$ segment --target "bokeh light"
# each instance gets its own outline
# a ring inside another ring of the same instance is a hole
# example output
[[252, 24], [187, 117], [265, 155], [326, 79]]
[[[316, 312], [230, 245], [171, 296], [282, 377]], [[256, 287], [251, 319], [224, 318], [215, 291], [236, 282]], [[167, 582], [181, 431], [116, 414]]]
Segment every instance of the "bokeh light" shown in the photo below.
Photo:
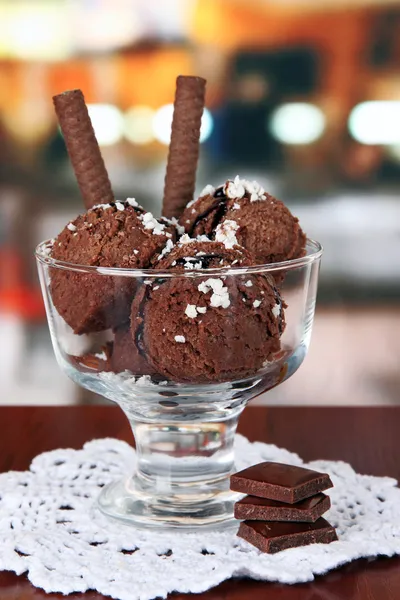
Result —
[[400, 145], [400, 101], [369, 101], [361, 103], [354, 107], [349, 116], [348, 125], [349, 130], [353, 138], [357, 141], [363, 144], [373, 145], [377, 144], [384, 145]]
[[143, 145], [150, 143], [154, 140], [153, 127], [153, 121], [155, 112], [150, 106], [132, 106], [125, 114], [124, 127], [124, 134], [127, 139], [134, 144]]
[[71, 47], [70, 37], [71, 33], [63, 5], [42, 0], [32, 2], [32, 0], [26, 0], [17, 2], [2, 2], [0, 6], [0, 56], [10, 57], [24, 60], [49, 61], [63, 60], [70, 55]]
[[[171, 134], [171, 129], [173, 114], [173, 104], [169, 104], [161, 107], [154, 116], [153, 123], [153, 132], [156, 139], [162, 144], [169, 145]], [[205, 108], [203, 113], [200, 134], [200, 142], [202, 143], [210, 137], [213, 129], [213, 119], [209, 110]]]
[[108, 146], [116, 144], [122, 139], [124, 131], [124, 118], [122, 112], [115, 106], [108, 104], [88, 104], [88, 110], [92, 123], [96, 137], [100, 146]]
[[313, 143], [321, 137], [325, 129], [326, 119], [324, 114], [320, 108], [312, 104], [296, 102], [292, 103], [283, 104], [276, 109], [272, 115], [270, 122], [267, 124], [273, 136], [281, 143], [291, 145], [304, 145]]

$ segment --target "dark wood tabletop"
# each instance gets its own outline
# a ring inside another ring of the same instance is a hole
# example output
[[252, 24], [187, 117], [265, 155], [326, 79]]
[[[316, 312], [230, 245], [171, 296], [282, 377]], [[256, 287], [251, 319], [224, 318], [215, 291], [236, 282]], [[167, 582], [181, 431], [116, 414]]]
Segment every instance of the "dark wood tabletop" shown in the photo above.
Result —
[[[400, 479], [399, 441], [400, 431], [400, 407], [250, 407], [243, 412], [238, 430], [253, 441], [258, 440], [276, 444], [298, 453], [306, 460], [323, 459], [343, 460], [351, 463], [358, 472], [382, 476], [387, 475]], [[127, 422], [119, 409], [112, 406], [83, 406], [79, 407], [0, 407], [0, 471], [27, 469], [34, 456], [41, 452], [61, 447], [80, 448], [87, 441], [94, 438], [113, 437], [132, 442], [132, 435]], [[318, 578], [313, 582], [291, 586], [244, 580], [230, 580], [203, 594], [195, 595], [175, 594], [170, 597], [176, 600], [194, 598], [198, 600], [244, 600], [249, 598], [275, 600], [400, 600], [400, 558], [372, 560], [360, 560]], [[56, 600], [66, 597], [56, 594], [47, 595], [31, 585], [25, 576], [18, 577], [12, 573], [2, 572], [0, 576], [0, 600]], [[101, 600], [104, 596], [92, 592], [85, 594], [73, 594], [68, 598], [84, 600]]]

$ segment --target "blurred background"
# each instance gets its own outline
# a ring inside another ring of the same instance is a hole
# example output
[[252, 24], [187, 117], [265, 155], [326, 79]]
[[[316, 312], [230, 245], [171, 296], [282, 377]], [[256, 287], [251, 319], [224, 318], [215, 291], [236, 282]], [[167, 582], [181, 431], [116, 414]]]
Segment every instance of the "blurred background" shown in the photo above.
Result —
[[368, 404], [400, 403], [400, 2], [391, 0], [22, 0], [0, 0], [0, 403], [54, 404], [102, 401], [80, 390], [60, 372], [53, 355], [33, 258], [34, 247], [41, 239], [55, 236], [83, 207], [52, 108], [51, 96], [75, 87], [83, 90], [117, 198], [134, 197], [157, 214], [160, 210], [176, 75], [197, 74], [207, 78], [207, 110], [203, 119], [201, 155], [197, 179], [199, 191], [208, 183], [216, 185], [235, 175], [258, 180], [269, 192], [286, 201], [310, 237], [318, 239], [325, 247], [317, 312], [310, 352], [302, 368], [291, 380], [267, 394], [269, 403]]

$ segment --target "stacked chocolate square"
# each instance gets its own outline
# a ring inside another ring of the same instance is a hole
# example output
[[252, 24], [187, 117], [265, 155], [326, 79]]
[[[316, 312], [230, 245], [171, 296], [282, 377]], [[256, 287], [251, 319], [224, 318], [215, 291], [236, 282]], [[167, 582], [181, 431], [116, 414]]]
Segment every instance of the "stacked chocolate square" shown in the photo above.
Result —
[[330, 508], [330, 498], [321, 492], [333, 486], [329, 475], [301, 467], [272, 462], [265, 462], [250, 467], [231, 476], [231, 490], [249, 494], [235, 504], [234, 511], [235, 518], [244, 521], [240, 524], [238, 535], [262, 551], [268, 553], [275, 553], [285, 549], [316, 543], [328, 543], [337, 540], [336, 530], [321, 516]]

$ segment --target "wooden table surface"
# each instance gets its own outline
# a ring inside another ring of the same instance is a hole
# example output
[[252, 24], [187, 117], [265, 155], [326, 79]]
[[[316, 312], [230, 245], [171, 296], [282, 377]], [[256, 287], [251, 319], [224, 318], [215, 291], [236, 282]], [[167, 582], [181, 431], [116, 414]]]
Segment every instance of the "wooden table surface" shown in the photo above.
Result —
[[[400, 407], [248, 407], [241, 417], [239, 431], [253, 441], [258, 440], [277, 444], [300, 454], [305, 460], [322, 459], [344, 460], [351, 463], [358, 472], [376, 475], [387, 475], [400, 479], [400, 465], [398, 443], [400, 432]], [[87, 440], [109, 436], [132, 442], [132, 435], [127, 422], [119, 409], [111, 406], [84, 406], [80, 407], [0, 407], [0, 471], [27, 469], [34, 456], [41, 452], [61, 447], [80, 448]], [[358, 561], [318, 578], [312, 583], [289, 586], [245, 580], [231, 580], [203, 594], [197, 595], [175, 594], [170, 597], [176, 600], [190, 599], [201, 600], [260, 600], [400, 600], [400, 558], [383, 559]], [[4, 572], [0, 574], [0, 600], [28, 600], [60, 599], [66, 597], [56, 594], [46, 595], [43, 591], [34, 588], [24, 576], [18, 577], [12, 573]], [[69, 598], [85, 600], [101, 600], [104, 596], [92, 592], [85, 594], [72, 594]]]

